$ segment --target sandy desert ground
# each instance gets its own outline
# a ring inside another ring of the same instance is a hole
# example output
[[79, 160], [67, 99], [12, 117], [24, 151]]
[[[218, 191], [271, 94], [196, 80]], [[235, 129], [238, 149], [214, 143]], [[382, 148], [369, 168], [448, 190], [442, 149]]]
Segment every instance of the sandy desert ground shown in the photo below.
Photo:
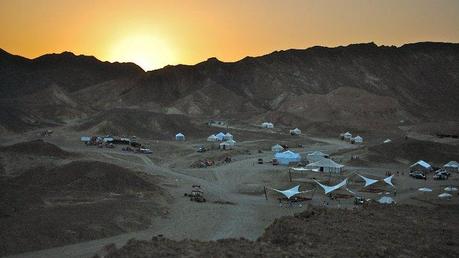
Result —
[[[262, 236], [266, 228], [279, 218], [314, 209], [358, 209], [348, 192], [341, 192], [345, 198], [330, 200], [311, 179], [316, 179], [329, 184], [333, 184], [350, 177], [349, 188], [368, 199], [377, 199], [387, 194], [395, 198], [398, 207], [407, 205], [429, 209], [452, 205], [457, 212], [459, 197], [456, 191], [450, 200], [440, 200], [437, 196], [448, 186], [459, 187], [459, 175], [454, 175], [447, 180], [419, 180], [408, 177], [408, 166], [414, 161], [402, 156], [392, 157], [391, 153], [406, 142], [394, 140], [393, 147], [379, 147], [386, 135], [367, 135], [363, 145], [351, 144], [340, 140], [335, 135], [315, 137], [310, 135], [292, 136], [284, 129], [267, 130], [247, 125], [234, 125], [229, 129], [238, 143], [233, 150], [218, 150], [214, 143], [208, 143], [204, 137], [190, 137], [184, 142], [143, 137], [137, 140], [153, 150], [153, 154], [140, 154], [121, 151], [121, 145], [113, 149], [86, 146], [78, 140], [85, 132], [75, 132], [70, 126], [55, 128], [52, 136], [39, 137], [35, 131], [19, 135], [6, 135], [1, 137], [3, 146], [40, 139], [59, 148], [67, 154], [62, 156], [38, 155], [34, 149], [25, 153], [4, 150], [1, 162], [4, 176], [1, 182], [8, 185], [12, 178], [20, 177], [26, 168], [39, 167], [38, 172], [27, 171], [31, 175], [47, 169], [51, 171], [54, 167], [75, 164], [82, 170], [86, 169], [80, 162], [96, 162], [115, 166], [106, 168], [105, 177], [110, 178], [110, 171], [123, 169], [142, 179], [137, 182], [131, 178], [121, 179], [121, 182], [132, 182], [132, 188], [101, 189], [101, 184], [79, 199], [86, 199], [85, 204], [80, 201], [69, 204], [69, 200], [60, 195], [61, 203], [54, 194], [44, 204], [21, 211], [2, 217], [0, 223], [4, 225], [11, 224], [2, 233], [2, 255], [13, 255], [10, 257], [90, 257], [111, 244], [121, 247], [131, 239], [148, 240], [158, 235], [171, 240], [181, 241], [185, 239], [207, 241], [231, 238], [243, 238], [253, 241]], [[344, 172], [339, 175], [310, 172], [293, 175], [291, 183], [287, 166], [274, 166], [270, 163], [256, 164], [260, 157], [266, 162], [274, 157], [270, 149], [276, 143], [286, 144], [304, 157], [311, 151], [319, 150], [331, 154], [332, 159], [346, 165]], [[302, 195], [311, 199], [298, 206], [280, 206], [277, 193], [269, 190], [267, 201], [264, 194], [264, 186], [280, 189], [286, 189], [299, 184], [302, 190], [313, 190]], [[51, 216], [56, 226], [56, 232], [45, 232], [48, 241], [40, 241], [42, 229], [30, 226], [22, 233], [13, 234], [7, 230], [18, 230], [10, 223], [35, 224], [34, 218]], [[377, 184], [372, 192], [362, 191], [363, 182], [357, 178], [356, 173], [381, 180], [388, 171], [395, 174], [393, 181], [396, 187], [396, 196], [394, 189], [384, 184]], [[442, 158], [444, 163], [459, 156], [459, 141], [450, 138], [448, 143], [438, 143], [454, 150], [444, 154], [443, 148], [436, 150], [439, 161], [433, 165], [439, 166]], [[200, 185], [204, 191], [207, 202], [203, 203], [192, 202], [183, 194], [189, 192], [194, 184]], [[77, 237], [66, 237], [61, 234], [74, 220], [81, 220], [82, 224], [72, 231], [85, 231]], [[192, 168], [190, 164], [203, 158], [217, 161], [216, 165], [205, 168]], [[431, 138], [419, 134], [409, 139], [411, 145], [424, 141], [434, 144]], [[203, 131], [216, 133], [225, 129], [203, 125]], [[110, 229], [106, 224], [111, 220], [120, 220], [120, 215], [125, 221]], [[195, 151], [201, 143], [212, 149], [202, 154]], [[419, 187], [428, 187], [434, 189], [430, 194], [417, 191]], [[66, 211], [59, 216], [66, 216], [67, 220], [49, 214], [58, 213], [65, 205]], [[25, 234], [35, 234], [34, 238], [20, 241], [14, 238], [23, 238]], [[413, 154], [417, 159], [430, 159], [421, 152]], [[221, 162], [227, 155], [233, 159], [231, 163]], [[77, 187], [72, 185], [71, 192], [74, 199]], [[386, 208], [391, 212], [397, 212], [396, 207]], [[122, 196], [109, 199], [108, 194]], [[35, 202], [32, 198], [18, 202]], [[351, 156], [358, 156], [359, 160], [351, 160]], [[115, 214], [107, 216], [108, 209]], [[31, 190], [31, 196], [39, 195]], [[55, 193], [59, 193], [62, 189], [56, 188]], [[297, 144], [304, 144], [300, 149]]]

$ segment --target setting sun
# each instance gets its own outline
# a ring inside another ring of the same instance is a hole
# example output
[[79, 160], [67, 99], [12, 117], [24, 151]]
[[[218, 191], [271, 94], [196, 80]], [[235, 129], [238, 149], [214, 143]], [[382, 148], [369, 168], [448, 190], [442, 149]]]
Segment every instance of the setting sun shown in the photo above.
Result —
[[135, 63], [146, 71], [161, 68], [169, 64], [176, 63], [175, 56], [171, 46], [162, 39], [148, 34], [135, 34], [133, 35], [127, 35], [122, 38], [113, 41], [112, 46], [108, 48], [108, 51], [106, 59], [110, 61], [129, 62]]

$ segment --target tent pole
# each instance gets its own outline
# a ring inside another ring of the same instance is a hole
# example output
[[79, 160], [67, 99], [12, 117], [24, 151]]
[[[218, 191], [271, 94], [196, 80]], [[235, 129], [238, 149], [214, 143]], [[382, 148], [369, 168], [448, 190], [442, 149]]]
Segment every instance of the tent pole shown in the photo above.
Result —
[[289, 167], [289, 181], [292, 182], [291, 170]]
[[266, 186], [264, 186], [264, 189], [265, 199], [268, 200], [267, 195]]

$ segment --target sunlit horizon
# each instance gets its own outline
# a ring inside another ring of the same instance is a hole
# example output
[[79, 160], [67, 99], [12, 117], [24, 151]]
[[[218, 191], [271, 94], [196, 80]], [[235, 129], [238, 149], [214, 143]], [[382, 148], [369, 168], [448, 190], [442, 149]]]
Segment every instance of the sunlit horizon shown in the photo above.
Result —
[[114, 0], [110, 1], [86, 0], [75, 2], [52, 0], [19, 0], [0, 2], [0, 48], [11, 53], [29, 58], [35, 58], [44, 54], [68, 51], [78, 54], [94, 56], [102, 61], [135, 63], [147, 71], [178, 64], [192, 65], [214, 57], [227, 63], [240, 60], [247, 56], [261, 56], [278, 50], [303, 49], [315, 46], [335, 47], [358, 43], [374, 42], [378, 45], [397, 46], [410, 43], [427, 41], [442, 42], [459, 42], [459, 1], [449, 0], [431, 1], [427, 0], [379, 1], [355, 0], [344, 1], [334, 0], [317, 1], [313, 0], [306, 1], [294, 0], [287, 2], [254, 0], [249, 2], [238, 0], [221, 2], [208, 0], [192, 1], [138, 1]]

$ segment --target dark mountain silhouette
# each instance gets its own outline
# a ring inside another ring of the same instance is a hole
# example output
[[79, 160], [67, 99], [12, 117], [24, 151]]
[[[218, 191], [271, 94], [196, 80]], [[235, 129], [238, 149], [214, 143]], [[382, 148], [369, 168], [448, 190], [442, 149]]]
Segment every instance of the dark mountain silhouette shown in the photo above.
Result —
[[209, 117], [235, 118], [256, 123], [266, 119], [288, 126], [297, 125], [323, 129], [324, 123], [329, 127], [364, 128], [370, 130], [396, 128], [402, 119], [405, 123], [414, 123], [444, 121], [459, 121], [459, 99], [459, 44], [425, 42], [405, 45], [400, 47], [378, 46], [373, 43], [352, 45], [334, 48], [314, 47], [304, 50], [277, 51], [261, 57], [247, 57], [237, 62], [228, 63], [212, 58], [198, 64], [170, 66], [155, 71], [145, 72], [134, 64], [102, 62], [93, 57], [77, 56], [68, 52], [46, 55], [31, 60], [0, 51], [0, 106], [5, 114], [10, 109], [22, 117], [2, 115], [0, 121], [5, 130], [16, 131], [22, 122], [28, 125], [33, 122], [33, 127], [48, 123], [64, 123], [71, 119], [90, 116], [115, 109], [139, 109], [152, 112], [204, 118]]

